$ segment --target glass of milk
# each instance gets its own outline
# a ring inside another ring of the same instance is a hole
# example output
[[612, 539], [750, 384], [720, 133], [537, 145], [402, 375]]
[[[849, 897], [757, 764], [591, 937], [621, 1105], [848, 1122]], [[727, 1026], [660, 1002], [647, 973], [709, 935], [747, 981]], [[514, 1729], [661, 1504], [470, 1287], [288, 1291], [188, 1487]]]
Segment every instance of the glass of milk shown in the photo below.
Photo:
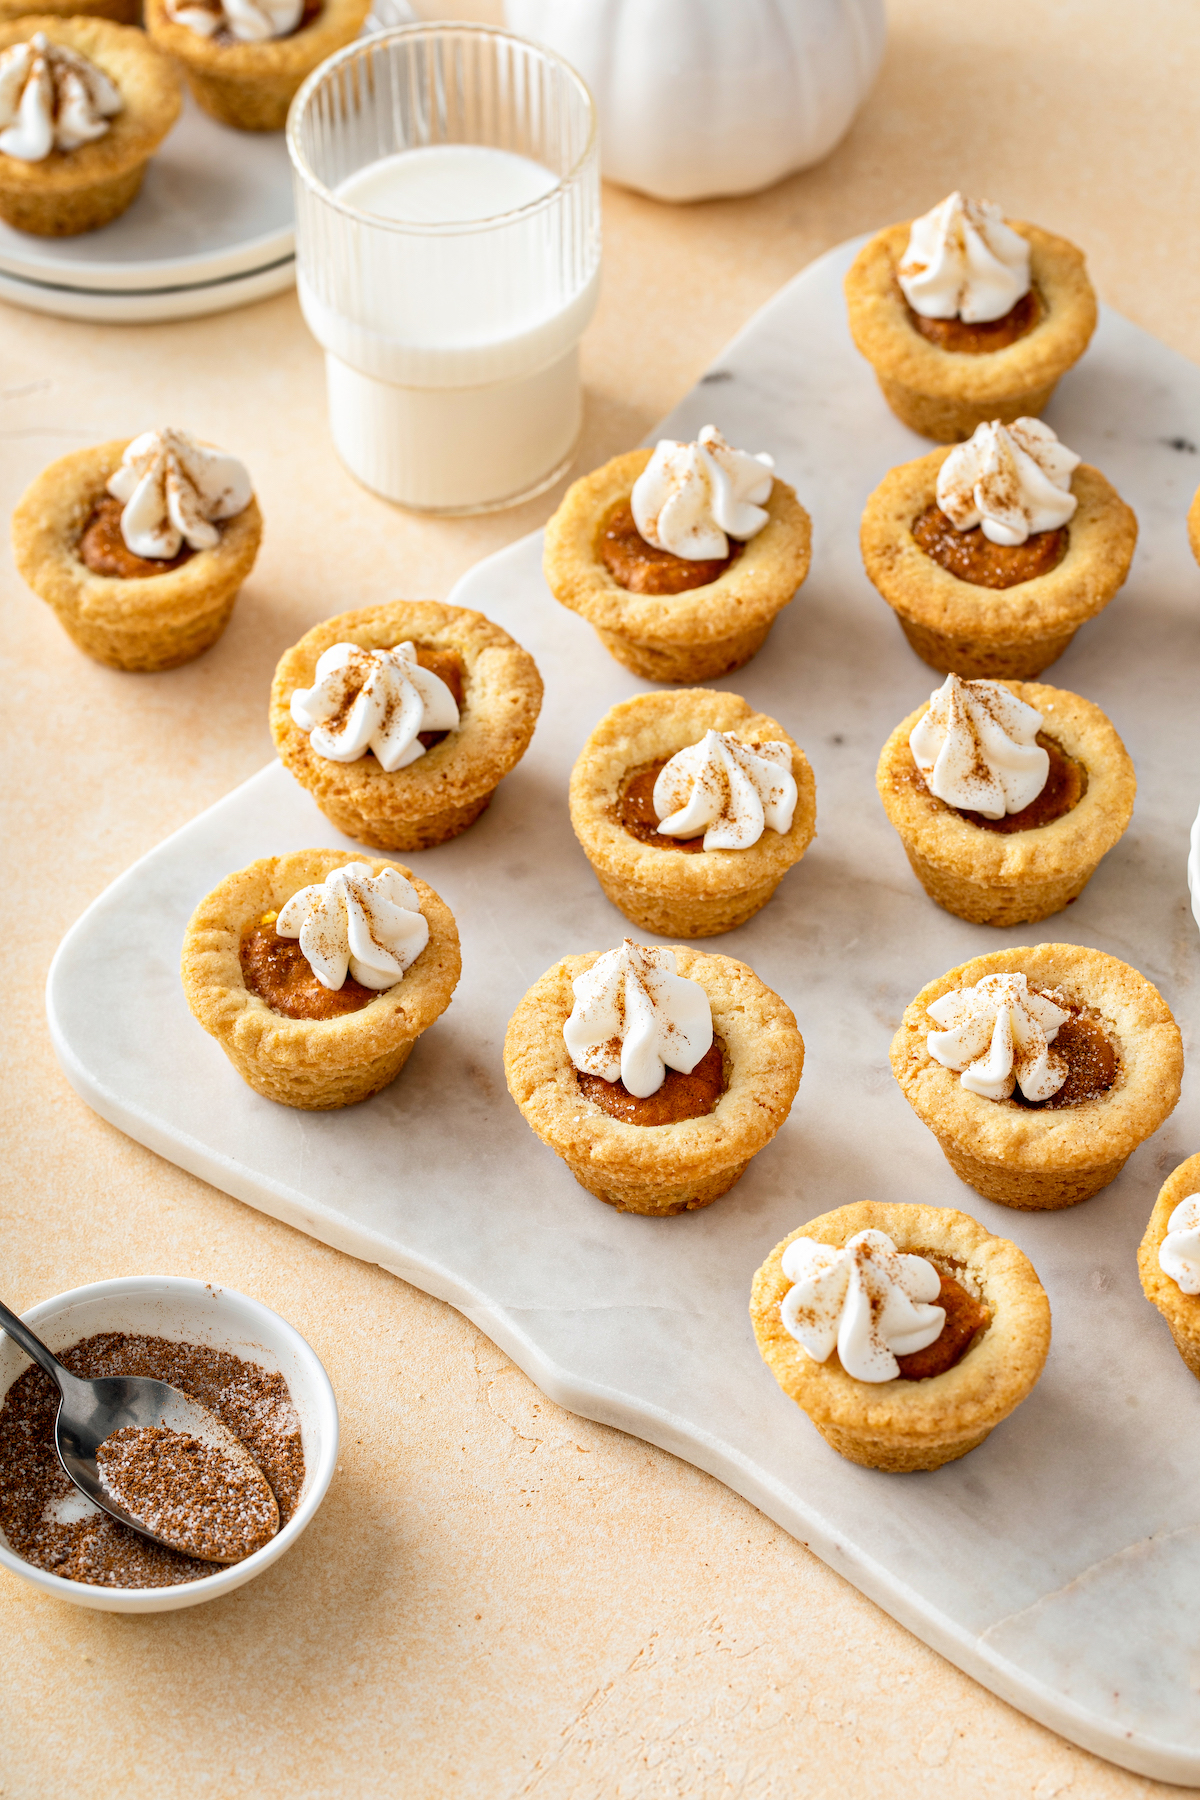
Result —
[[339, 457], [358, 480], [384, 498], [424, 512], [468, 513], [509, 506], [551, 485], [571, 463], [582, 423], [577, 344], [597, 302], [600, 264], [599, 163], [594, 107], [582, 79], [555, 54], [504, 31], [466, 24], [427, 23], [385, 31], [352, 43], [313, 72], [293, 103], [286, 132], [296, 192], [297, 285], [305, 320], [326, 353], [331, 430]]

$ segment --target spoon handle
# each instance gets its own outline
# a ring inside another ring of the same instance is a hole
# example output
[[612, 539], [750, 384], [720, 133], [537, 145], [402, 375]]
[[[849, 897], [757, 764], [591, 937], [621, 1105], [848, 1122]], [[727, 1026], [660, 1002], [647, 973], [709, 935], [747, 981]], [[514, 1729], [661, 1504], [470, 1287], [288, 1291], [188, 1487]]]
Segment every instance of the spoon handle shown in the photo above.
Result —
[[61, 1391], [65, 1382], [71, 1379], [67, 1371], [63, 1369], [48, 1349], [26, 1324], [0, 1301], [0, 1328], [55, 1381]]

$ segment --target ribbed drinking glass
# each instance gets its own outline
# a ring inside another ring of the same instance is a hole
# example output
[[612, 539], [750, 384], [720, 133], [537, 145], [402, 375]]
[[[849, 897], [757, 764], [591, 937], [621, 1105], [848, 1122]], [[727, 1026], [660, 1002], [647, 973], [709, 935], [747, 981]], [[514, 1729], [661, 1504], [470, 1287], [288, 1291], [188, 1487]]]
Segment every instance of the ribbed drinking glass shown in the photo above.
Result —
[[353, 475], [387, 499], [422, 511], [472, 512], [512, 504], [550, 485], [571, 462], [582, 420], [577, 344], [597, 301], [600, 266], [598, 146], [594, 110], [587, 89], [569, 65], [547, 50], [503, 31], [466, 24], [420, 24], [382, 32], [348, 46], [314, 72], [293, 102], [287, 132], [296, 196], [297, 283], [305, 320], [326, 353], [331, 430], [338, 453]]

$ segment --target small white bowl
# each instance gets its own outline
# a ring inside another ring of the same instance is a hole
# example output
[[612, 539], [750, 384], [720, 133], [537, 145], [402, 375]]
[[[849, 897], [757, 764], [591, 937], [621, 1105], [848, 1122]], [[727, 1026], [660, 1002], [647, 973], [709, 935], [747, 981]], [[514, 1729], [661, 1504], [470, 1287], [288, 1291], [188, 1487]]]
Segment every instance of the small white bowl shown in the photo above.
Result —
[[[109, 1331], [148, 1335], [217, 1348], [284, 1375], [300, 1420], [306, 1471], [300, 1501], [291, 1519], [264, 1548], [195, 1582], [160, 1588], [124, 1589], [75, 1582], [37, 1568], [15, 1555], [0, 1531], [0, 1565], [47, 1593], [80, 1606], [103, 1611], [146, 1614], [181, 1609], [230, 1593], [266, 1569], [290, 1548], [313, 1518], [328, 1488], [336, 1463], [339, 1435], [338, 1408], [328, 1376], [310, 1345], [273, 1310], [241, 1294], [185, 1278], [142, 1276], [91, 1283], [43, 1302], [21, 1315], [55, 1354], [96, 1333]], [[0, 1401], [30, 1359], [0, 1331]]]

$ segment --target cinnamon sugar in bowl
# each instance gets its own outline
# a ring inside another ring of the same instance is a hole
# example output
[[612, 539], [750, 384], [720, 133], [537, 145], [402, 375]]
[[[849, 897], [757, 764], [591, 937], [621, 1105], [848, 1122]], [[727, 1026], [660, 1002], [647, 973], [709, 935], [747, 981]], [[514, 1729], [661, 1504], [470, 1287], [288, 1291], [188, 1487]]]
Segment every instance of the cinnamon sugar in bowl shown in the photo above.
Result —
[[[297, 1494], [277, 1535], [241, 1561], [171, 1585], [132, 1587], [69, 1579], [17, 1556], [0, 1529], [0, 1566], [48, 1594], [90, 1609], [131, 1613], [154, 1613], [189, 1607], [229, 1593], [266, 1569], [290, 1548], [314, 1516], [328, 1488], [336, 1464], [339, 1430], [337, 1405], [328, 1377], [314, 1351], [295, 1329], [269, 1308], [242, 1294], [186, 1278], [142, 1276], [98, 1282], [61, 1294], [30, 1309], [22, 1315], [56, 1355], [100, 1334], [168, 1340], [180, 1347], [236, 1358], [266, 1376], [266, 1386], [282, 1382], [298, 1420], [304, 1471]], [[17, 1379], [32, 1365], [12, 1340], [0, 1334], [0, 1408]]]

